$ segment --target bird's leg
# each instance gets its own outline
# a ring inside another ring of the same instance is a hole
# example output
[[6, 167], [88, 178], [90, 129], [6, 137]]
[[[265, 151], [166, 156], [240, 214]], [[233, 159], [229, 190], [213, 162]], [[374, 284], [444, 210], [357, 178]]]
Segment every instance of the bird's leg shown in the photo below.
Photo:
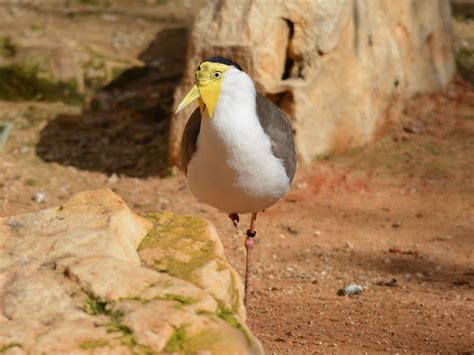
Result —
[[236, 213], [231, 213], [230, 215], [229, 213], [229, 218], [231, 219], [233, 224], [236, 229], [239, 227], [239, 220], [240, 222], [239, 215]]
[[250, 223], [250, 227], [247, 231], [247, 236], [245, 241], [246, 255], [245, 283], [244, 305], [247, 309], [248, 304], [249, 290], [249, 281], [251, 252], [254, 246], [254, 239], [256, 235], [255, 224], [257, 216], [257, 213], [252, 213]]

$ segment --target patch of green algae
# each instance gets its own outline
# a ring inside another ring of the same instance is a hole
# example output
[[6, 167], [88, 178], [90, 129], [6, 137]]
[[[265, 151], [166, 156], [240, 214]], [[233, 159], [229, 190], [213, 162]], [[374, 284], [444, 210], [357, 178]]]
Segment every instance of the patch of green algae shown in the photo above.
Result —
[[[145, 217], [152, 221], [155, 226], [148, 233], [141, 243], [138, 249], [139, 252], [149, 248], [158, 248], [165, 253], [165, 257], [159, 260], [154, 260], [154, 264], [149, 266], [160, 272], [165, 272], [175, 277], [194, 282], [192, 272], [203, 266], [213, 259], [214, 251], [214, 245], [207, 237], [207, 223], [203, 220], [197, 217], [176, 215], [170, 212], [158, 213], [146, 214]], [[177, 251], [190, 258], [186, 261], [177, 260], [175, 256]]]
[[[159, 260], [144, 260], [147, 265], [157, 271], [167, 273], [172, 276], [198, 284], [193, 275], [194, 271], [204, 266], [210, 261], [216, 258], [214, 243], [208, 237], [207, 222], [198, 217], [176, 215], [170, 212], [152, 213], [143, 215], [155, 225], [148, 233], [141, 243], [138, 248], [139, 253], [145, 252], [149, 249], [156, 249], [163, 253]], [[195, 353], [200, 350], [208, 349], [220, 339], [221, 334], [213, 330], [205, 330], [198, 334], [191, 336], [186, 332], [186, 326], [175, 327], [175, 332], [164, 348], [163, 352], [177, 352], [187, 354]], [[198, 313], [210, 317], [218, 317], [243, 334], [248, 344], [252, 346], [253, 340], [247, 329], [238, 321], [235, 315], [239, 306], [239, 300], [235, 278], [232, 274], [232, 309], [227, 308], [219, 302], [220, 306], [216, 313], [206, 312]], [[182, 306], [196, 302], [192, 300], [177, 299], [174, 294], [163, 297], [159, 296], [155, 299], [175, 300], [181, 303], [177, 306]], [[137, 301], [146, 302], [152, 301], [136, 298]], [[186, 256], [181, 261], [177, 254]], [[224, 265], [218, 264], [224, 269]]]
[[[212, 329], [204, 330], [192, 336], [188, 335], [186, 325], [174, 326], [174, 332], [163, 349], [163, 352], [168, 353], [191, 354], [195, 354], [200, 351], [207, 350], [212, 350], [214, 344], [222, 341], [223, 333]], [[198, 314], [210, 317], [211, 318], [217, 316], [225, 321], [234, 328], [241, 332], [244, 336], [250, 348], [253, 347], [254, 343], [250, 334], [236, 319], [234, 314], [230, 311], [221, 308], [217, 313], [205, 312], [201, 312]]]
[[[107, 333], [118, 333], [121, 344], [122, 344], [130, 348], [134, 354], [153, 354], [153, 351], [147, 346], [138, 343], [132, 329], [126, 325], [122, 323], [123, 317], [124, 315], [122, 311], [114, 308], [114, 302], [99, 299], [87, 293], [89, 297], [86, 301], [82, 309], [86, 313], [92, 315], [103, 315], [109, 318], [109, 322], [99, 325], [105, 327]], [[80, 342], [79, 347], [84, 344]]]
[[77, 83], [73, 80], [66, 82], [53, 80], [48, 73], [43, 72], [38, 66], [24, 63], [12, 64], [8, 66], [0, 67], [0, 99], [12, 101], [32, 100], [55, 101], [62, 101], [68, 104], [75, 105], [79, 105], [83, 103], [83, 98], [78, 92], [77, 87]]
[[[228, 268], [216, 255], [214, 243], [208, 237], [208, 223], [204, 220], [198, 217], [178, 215], [171, 212], [165, 212], [161, 213], [153, 213], [145, 214], [144, 217], [151, 221], [154, 226], [148, 233], [139, 246], [137, 251], [142, 252], [147, 250], [156, 248], [165, 254], [159, 259], [149, 260], [145, 260], [147, 266], [159, 272], [166, 273], [178, 278], [186, 280], [200, 286], [193, 274], [194, 271], [207, 264], [209, 261], [214, 260], [218, 263], [218, 271]], [[231, 274], [231, 307], [234, 313], [238, 312], [240, 303], [237, 281], [234, 274]], [[190, 259], [185, 261], [180, 260], [176, 257], [177, 253], [184, 255]], [[221, 308], [226, 308], [218, 299]]]
[[17, 343], [7, 343], [9, 344], [1, 345], [0, 346], [0, 353], [4, 353], [13, 348], [16, 347], [22, 348], [21, 344]]
[[252, 344], [252, 338], [248, 331], [247, 331], [235, 317], [235, 314], [231, 311], [224, 308], [219, 308], [218, 313], [217, 311], [217, 316], [225, 321], [230, 325], [235, 328], [242, 333], [245, 337], [248, 344]]
[[178, 302], [179, 307], [180, 306], [191, 305], [196, 303], [196, 300], [190, 297], [174, 294], [164, 294], [166, 295], [161, 295], [153, 297], [149, 299], [142, 298], [137, 296], [133, 297], [127, 297], [120, 299], [123, 300], [128, 300], [140, 302], [142, 304], [146, 304], [152, 301], [156, 300], [173, 301]]
[[108, 346], [109, 342], [105, 339], [104, 339], [98, 338], [100, 339], [95, 339], [85, 340], [80, 343], [79, 346], [82, 350], [90, 350], [102, 347]]
[[213, 344], [221, 340], [222, 335], [215, 331], [211, 330], [205, 330], [195, 335], [191, 336], [187, 334], [186, 325], [182, 325], [178, 327], [174, 327], [174, 332], [172, 336], [164, 347], [163, 352], [167, 353], [194, 354], [200, 351], [211, 349]]

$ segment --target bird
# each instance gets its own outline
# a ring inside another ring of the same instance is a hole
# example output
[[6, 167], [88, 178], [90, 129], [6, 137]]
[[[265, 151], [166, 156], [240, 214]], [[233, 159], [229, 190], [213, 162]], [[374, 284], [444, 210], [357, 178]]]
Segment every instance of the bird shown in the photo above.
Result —
[[189, 190], [199, 200], [227, 214], [237, 229], [240, 221], [239, 214], [251, 214], [249, 227], [246, 234], [245, 245], [246, 252], [245, 271], [244, 304], [247, 308], [249, 297], [249, 276], [251, 268], [251, 253], [254, 247], [257, 214], [277, 203], [288, 191], [295, 175], [297, 161], [292, 127], [286, 114], [266, 97], [257, 92], [253, 81], [240, 65], [229, 59], [219, 56], [203, 59], [195, 69], [195, 84], [179, 104], [176, 110], [176, 114], [196, 100], [199, 104], [186, 123], [181, 142], [181, 167], [184, 172]]

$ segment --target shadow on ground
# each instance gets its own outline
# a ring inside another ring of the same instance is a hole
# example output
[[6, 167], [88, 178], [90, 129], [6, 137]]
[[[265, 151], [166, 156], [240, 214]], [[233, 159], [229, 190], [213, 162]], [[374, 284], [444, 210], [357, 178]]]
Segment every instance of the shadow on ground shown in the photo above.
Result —
[[80, 115], [60, 115], [48, 123], [42, 131], [36, 149], [37, 155], [46, 162], [54, 162], [85, 170], [121, 174], [134, 177], [162, 176], [166, 173], [167, 163], [167, 144], [169, 123], [172, 110], [174, 90], [179, 83], [184, 71], [188, 30], [183, 28], [176, 28], [160, 31], [145, 51], [140, 54], [139, 59], [145, 63], [145, 67], [136, 67], [126, 71], [95, 95], [89, 107], [83, 110]]

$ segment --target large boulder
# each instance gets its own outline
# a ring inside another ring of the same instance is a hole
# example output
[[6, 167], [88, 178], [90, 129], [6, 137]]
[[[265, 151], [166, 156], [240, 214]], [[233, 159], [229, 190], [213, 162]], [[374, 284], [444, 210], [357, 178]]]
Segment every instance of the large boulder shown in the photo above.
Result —
[[108, 189], [76, 194], [64, 205], [33, 213], [0, 219], [0, 351], [13, 354], [34, 353], [62, 354], [67, 353], [133, 354], [138, 353], [194, 353], [202, 351], [218, 354], [263, 354], [261, 346], [245, 325], [245, 311], [242, 304], [242, 282], [223, 256], [223, 249], [213, 226], [204, 220], [167, 213], [157, 214], [141, 217], [129, 210], [122, 199]]
[[[218, 0], [209, 2], [198, 15], [189, 41], [186, 74], [175, 94], [175, 104], [181, 100], [194, 81], [193, 72], [200, 60], [212, 55], [223, 55], [231, 58], [243, 66], [256, 83], [258, 89], [288, 113], [293, 125], [299, 159], [307, 163], [319, 155], [334, 151], [341, 151], [370, 141], [381, 128], [400, 111], [405, 101], [416, 94], [440, 89], [451, 79], [455, 70], [450, 31], [450, 9], [448, 0], [410, 0], [404, 1], [362, 0], [269, 1], [264, 0]], [[178, 164], [181, 133], [194, 107], [189, 107], [173, 117], [170, 131], [169, 156], [171, 164]]]

